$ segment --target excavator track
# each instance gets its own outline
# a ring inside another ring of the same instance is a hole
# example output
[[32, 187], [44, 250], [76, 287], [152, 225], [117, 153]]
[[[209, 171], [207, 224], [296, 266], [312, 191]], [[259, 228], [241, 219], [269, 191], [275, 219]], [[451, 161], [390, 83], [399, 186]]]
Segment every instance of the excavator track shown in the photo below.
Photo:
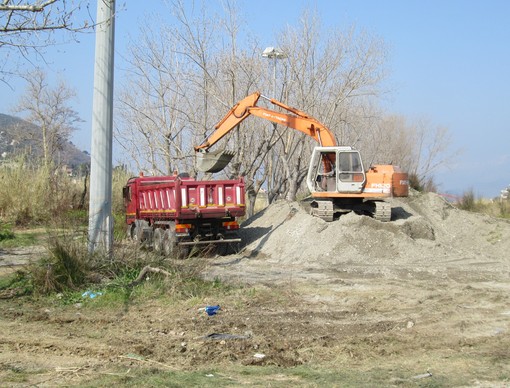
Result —
[[389, 222], [391, 219], [391, 206], [389, 203], [382, 201], [376, 201], [374, 202], [375, 208], [375, 210], [373, 214], [373, 218], [379, 221], [384, 222]]
[[318, 201], [316, 202], [316, 206], [311, 208], [310, 214], [319, 218], [327, 222], [332, 222], [334, 218], [334, 205], [332, 201], [328, 201], [324, 200], [326, 201]]

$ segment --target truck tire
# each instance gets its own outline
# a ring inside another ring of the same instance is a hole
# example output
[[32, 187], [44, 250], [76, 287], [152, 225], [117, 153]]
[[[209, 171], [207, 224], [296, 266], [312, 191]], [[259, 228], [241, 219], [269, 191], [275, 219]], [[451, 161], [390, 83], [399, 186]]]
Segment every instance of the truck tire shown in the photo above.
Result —
[[133, 240], [133, 234], [134, 224], [131, 224], [127, 226], [126, 231], [126, 235], [128, 239]]
[[225, 256], [229, 254], [229, 244], [227, 243], [221, 243], [216, 245], [216, 254], [219, 256]]
[[135, 226], [132, 233], [133, 239], [137, 244], [141, 244], [142, 242], [143, 232], [143, 228], [140, 226]]
[[176, 251], [176, 245], [175, 226], [171, 227], [167, 229], [166, 229], [163, 235], [162, 244], [163, 253], [167, 256], [172, 256]]
[[153, 239], [153, 248], [155, 252], [162, 252], [163, 248], [163, 246], [164, 230], [160, 228], [156, 228], [154, 232]]
[[142, 245], [143, 244], [150, 244], [152, 237], [152, 229], [147, 221], [143, 220], [136, 220], [132, 232], [133, 240], [138, 244]]
[[232, 243], [224, 244], [219, 244], [218, 247], [217, 254], [220, 256], [224, 256], [239, 253], [240, 249], [240, 243], [236, 242]]

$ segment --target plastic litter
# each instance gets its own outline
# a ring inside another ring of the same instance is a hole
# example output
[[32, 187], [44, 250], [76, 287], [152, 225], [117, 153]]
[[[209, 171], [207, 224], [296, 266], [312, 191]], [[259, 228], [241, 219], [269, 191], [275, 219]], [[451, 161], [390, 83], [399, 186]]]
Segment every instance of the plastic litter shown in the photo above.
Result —
[[417, 375], [412, 377], [414, 379], [419, 379], [428, 378], [433, 376], [431, 372], [427, 371], [427, 373]]
[[215, 305], [213, 306], [207, 306], [199, 309], [199, 310], [204, 311], [210, 316], [217, 314], [218, 310], [222, 309], [221, 308], [219, 305]]
[[93, 292], [89, 290], [87, 291], [86, 291], [82, 294], [82, 298], [85, 298], [90, 297], [88, 298], [93, 299], [99, 296], [103, 295], [103, 293], [101, 292]]

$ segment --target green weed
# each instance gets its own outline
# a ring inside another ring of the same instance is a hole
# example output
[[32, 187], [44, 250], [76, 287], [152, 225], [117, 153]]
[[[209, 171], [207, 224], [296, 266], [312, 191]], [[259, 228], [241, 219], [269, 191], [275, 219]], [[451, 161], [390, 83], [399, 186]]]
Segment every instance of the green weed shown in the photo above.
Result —
[[[156, 387], [176, 387], [199, 386], [203, 387], [234, 386], [252, 386], [285, 388], [290, 386], [307, 387], [371, 387], [403, 386], [408, 387], [433, 387], [452, 386], [444, 376], [436, 376], [420, 379], [412, 378], [419, 372], [404, 370], [391, 370], [375, 368], [371, 370], [364, 370], [360, 368], [342, 368], [330, 369], [301, 366], [290, 368], [286, 368], [270, 366], [258, 367], [233, 367], [195, 370], [191, 371], [168, 371], [161, 365], [159, 368], [146, 368], [132, 369], [125, 373], [112, 374], [98, 377], [87, 382], [87, 386], [96, 386], [127, 385], [137, 387], [147, 386]], [[457, 382], [467, 384], [469, 380]]]
[[29, 294], [31, 294], [33, 289], [32, 279], [30, 275], [27, 271], [19, 270], [14, 273], [0, 278], [0, 294], [4, 297], [17, 297]]
[[39, 262], [32, 265], [32, 272], [34, 287], [35, 291], [42, 294], [47, 294], [69, 290], [74, 290], [83, 285], [86, 281], [88, 268], [87, 263], [77, 250], [71, 246], [62, 244], [60, 241], [56, 240], [50, 243], [49, 253], [49, 257], [43, 259]]
[[12, 231], [10, 235], [7, 235], [7, 238], [0, 238], [0, 248], [15, 248], [31, 246], [38, 244], [41, 240], [44, 233], [42, 232], [14, 232]]
[[0, 221], [0, 242], [1, 242], [5, 240], [13, 239], [14, 238], [14, 234], [12, 230], [12, 226], [11, 224]]

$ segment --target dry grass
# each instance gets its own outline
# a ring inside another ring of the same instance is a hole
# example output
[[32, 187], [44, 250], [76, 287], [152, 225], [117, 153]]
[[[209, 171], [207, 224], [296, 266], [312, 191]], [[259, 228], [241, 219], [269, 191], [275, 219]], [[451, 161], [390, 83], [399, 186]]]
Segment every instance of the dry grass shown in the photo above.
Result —
[[23, 226], [46, 223], [64, 213], [77, 207], [82, 187], [66, 175], [61, 173], [56, 169], [49, 169], [42, 165], [37, 166], [29, 164], [23, 157], [11, 162], [0, 166], [0, 174], [2, 178], [2, 184], [0, 188], [0, 215], [3, 219], [11, 222], [18, 226]]
[[506, 218], [510, 218], [510, 200], [491, 199], [477, 198], [472, 189], [464, 193], [458, 205], [459, 209], [475, 212], [489, 215], [493, 217]]

